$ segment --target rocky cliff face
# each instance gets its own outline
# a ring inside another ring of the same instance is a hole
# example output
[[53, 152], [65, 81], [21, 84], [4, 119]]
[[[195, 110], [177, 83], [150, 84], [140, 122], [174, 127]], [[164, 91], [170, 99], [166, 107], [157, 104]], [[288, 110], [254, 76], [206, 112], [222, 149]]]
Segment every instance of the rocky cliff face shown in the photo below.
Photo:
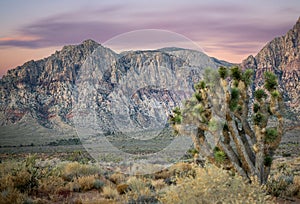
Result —
[[[177, 48], [169, 48], [153, 51], [131, 51], [118, 54], [91, 40], [88, 40], [79, 45], [66, 46], [49, 57], [38, 61], [30, 61], [8, 72], [0, 81], [0, 128], [19, 123], [29, 118], [33, 119], [42, 126], [52, 129], [72, 129], [74, 114], [92, 112], [96, 114], [102, 125], [103, 130], [108, 132], [117, 130], [111, 128], [114, 122], [118, 122], [120, 126], [124, 125], [128, 130], [138, 128], [153, 128], [162, 124], [173, 107], [180, 105], [181, 101], [191, 95], [193, 91], [193, 84], [199, 80], [203, 74], [203, 70], [208, 67], [217, 68], [220, 64], [225, 63], [209, 57], [203, 53], [196, 51]], [[126, 115], [130, 116], [124, 121], [118, 120]], [[4, 131], [0, 135], [4, 137]], [[153, 108], [159, 106], [157, 110]]]
[[65, 46], [61, 51], [57, 52], [49, 57], [38, 61], [31, 61], [27, 62], [23, 65], [9, 71], [0, 81], [0, 98], [1, 126], [19, 121], [26, 113], [37, 119], [42, 124], [48, 126], [51, 124], [47, 122], [55, 117], [60, 117], [64, 119], [68, 117], [68, 111], [71, 107], [72, 95], [72, 91], [76, 78], [77, 73], [80, 67], [86, 59], [86, 56], [90, 55], [99, 45], [97, 43], [90, 41], [85, 41], [84, 43], [78, 46]]
[[[23, 65], [9, 71], [0, 81], [0, 133], [1, 139], [14, 137], [14, 129], [17, 134], [23, 133], [27, 138], [32, 138], [33, 131], [38, 124], [42, 127], [35, 132], [39, 135], [44, 131], [51, 130], [51, 135], [64, 135], [67, 130], [72, 130], [70, 134], [75, 134], [73, 127], [76, 114], [80, 114], [79, 121], [82, 116], [91, 114], [91, 118], [85, 118], [92, 120], [96, 117], [99, 122], [101, 130], [105, 132], [113, 132], [123, 129], [131, 131], [137, 128], [141, 129], [158, 127], [166, 122], [166, 118], [173, 107], [180, 105], [182, 101], [191, 95], [193, 91], [193, 84], [202, 78], [204, 69], [208, 67], [215, 69], [221, 65], [230, 66], [230, 63], [211, 58], [201, 52], [177, 48], [167, 48], [151, 51], [129, 51], [118, 54], [91, 40], [88, 40], [79, 45], [66, 46], [49, 57], [41, 60], [27, 62]], [[285, 101], [294, 118], [299, 120], [300, 86], [300, 18], [296, 25], [284, 36], [276, 38], [270, 42], [255, 56], [250, 56], [242, 62], [242, 67], [254, 69], [255, 73], [253, 90], [262, 85], [263, 73], [268, 70], [273, 72], [278, 76], [280, 87], [284, 94]], [[29, 127], [27, 132], [22, 132], [28, 121], [33, 127]], [[52, 131], [59, 129], [59, 133]]]
[[[254, 88], [261, 86], [263, 77], [263, 73], [266, 71], [272, 71], [278, 76], [279, 82], [280, 87], [284, 95], [284, 98], [289, 111], [293, 114], [292, 118], [296, 117], [299, 122], [300, 118], [300, 52], [300, 17], [295, 26], [289, 31], [284, 36], [278, 37], [271, 41], [255, 56], [250, 56], [242, 62], [242, 66], [245, 68], [250, 68], [255, 71]], [[286, 116], [291, 117], [291, 114]]]

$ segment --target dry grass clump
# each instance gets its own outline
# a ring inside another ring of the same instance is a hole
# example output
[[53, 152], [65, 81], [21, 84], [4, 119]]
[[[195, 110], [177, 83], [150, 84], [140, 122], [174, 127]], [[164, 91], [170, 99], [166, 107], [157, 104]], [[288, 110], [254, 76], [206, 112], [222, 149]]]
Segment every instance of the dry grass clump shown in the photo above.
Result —
[[117, 190], [120, 195], [125, 194], [129, 191], [129, 185], [125, 183], [124, 183], [117, 185], [116, 190], [117, 188]]
[[100, 171], [99, 167], [93, 165], [81, 164], [77, 162], [72, 162], [65, 164], [65, 166], [63, 168], [63, 178], [67, 181], [71, 181], [75, 178], [81, 177], [82, 176], [95, 175], [100, 173]]
[[159, 179], [157, 180], [151, 180], [151, 183], [155, 190], [158, 191], [163, 189], [167, 187], [167, 185], [163, 179]]
[[155, 192], [153, 187], [150, 182], [149, 182], [145, 179], [144, 178], [130, 177], [127, 182], [128, 186], [129, 186], [129, 190], [126, 194], [126, 201], [129, 203], [157, 203], [158, 201], [156, 197], [156, 192]]
[[0, 204], [8, 204], [10, 203], [19, 204], [23, 203], [26, 197], [25, 195], [20, 192], [20, 191], [15, 188], [12, 188], [10, 187], [6, 189], [1, 191], [0, 194]]
[[294, 185], [297, 190], [297, 192], [296, 196], [299, 200], [300, 198], [300, 175], [296, 176], [294, 178]]
[[31, 177], [30, 173], [24, 170], [22, 170], [17, 173], [13, 171], [7, 174], [0, 178], [0, 190], [3, 190], [7, 188], [7, 187], [16, 188], [23, 192], [26, 191], [27, 186], [30, 185], [30, 177]]
[[102, 194], [105, 198], [110, 199], [114, 199], [114, 200], [118, 198], [119, 196], [119, 194], [116, 188], [110, 185], [106, 186], [104, 186], [102, 192]]
[[113, 173], [109, 178], [109, 180], [115, 184], [120, 184], [125, 182], [127, 178], [126, 177], [124, 174], [117, 172], [115, 173]]
[[300, 199], [300, 177], [299, 175], [295, 175], [289, 166], [285, 164], [280, 164], [276, 167], [276, 171], [272, 172], [268, 181], [266, 185], [266, 189], [268, 193], [274, 196], [279, 197], [296, 197]]
[[90, 175], [88, 176], [83, 176], [76, 179], [75, 182], [77, 182], [80, 186], [83, 191], [86, 191], [94, 188], [94, 185], [96, 180], [96, 176], [94, 175]]
[[38, 182], [38, 191], [43, 193], [44, 194], [53, 194], [57, 193], [57, 191], [65, 186], [65, 184], [64, 180], [60, 177], [52, 176], [48, 176], [50, 177], [45, 177], [40, 179]]
[[2, 166], [4, 170], [1, 171], [0, 178], [0, 190], [2, 191], [8, 188], [15, 188], [21, 192], [22, 193], [28, 193], [32, 191], [33, 189], [37, 187], [38, 178], [36, 177], [39, 177], [38, 169], [34, 166], [35, 164], [35, 158], [33, 157], [29, 157], [23, 162], [10, 161], [12, 162], [10, 163], [7, 162]]
[[195, 172], [192, 164], [184, 162], [180, 162], [173, 165], [169, 168], [163, 170], [159, 172], [155, 173], [154, 177], [157, 179], [167, 179], [169, 180], [173, 178], [171, 177], [180, 177], [180, 178], [184, 177], [195, 176]]
[[140, 195], [148, 195], [150, 194], [150, 190], [149, 187], [145, 181], [146, 180], [144, 180], [140, 178], [134, 177], [130, 177], [127, 182], [127, 183], [129, 186], [129, 188], [132, 194], [139, 196]]
[[264, 203], [271, 202], [263, 191], [258, 184], [247, 184], [240, 176], [234, 175], [236, 176], [230, 175], [230, 172], [220, 169], [213, 165], [209, 165], [204, 168], [196, 168], [195, 171], [196, 177], [194, 178], [191, 177], [179, 178], [176, 186], [171, 186], [159, 200], [163, 203], [231, 203]]

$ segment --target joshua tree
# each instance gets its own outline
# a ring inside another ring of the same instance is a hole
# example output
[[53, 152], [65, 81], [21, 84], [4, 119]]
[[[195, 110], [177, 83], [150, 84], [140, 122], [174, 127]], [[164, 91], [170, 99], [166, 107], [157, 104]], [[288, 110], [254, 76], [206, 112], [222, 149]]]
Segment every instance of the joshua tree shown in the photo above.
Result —
[[251, 179], [256, 177], [262, 185], [266, 182], [269, 174], [274, 152], [280, 143], [283, 132], [282, 101], [282, 97], [277, 88], [277, 78], [272, 72], [264, 72], [264, 85], [259, 88], [253, 93], [251, 90], [251, 81], [253, 77], [253, 70], [249, 70], [242, 71], [239, 67], [235, 66], [231, 68], [220, 67], [218, 71], [211, 71], [206, 73], [206, 79], [195, 85], [195, 93], [190, 99], [186, 101], [181, 109], [175, 108], [171, 117], [171, 122], [176, 132], [180, 134], [189, 134], [193, 139], [195, 148], [201, 156], [205, 157], [211, 162], [226, 165], [234, 169], [241, 175], [247, 178]]

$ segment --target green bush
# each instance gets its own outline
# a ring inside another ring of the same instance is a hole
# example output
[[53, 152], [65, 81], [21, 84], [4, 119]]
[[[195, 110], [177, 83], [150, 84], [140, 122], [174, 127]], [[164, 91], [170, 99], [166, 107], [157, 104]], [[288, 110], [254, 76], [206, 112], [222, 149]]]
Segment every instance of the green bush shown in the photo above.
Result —
[[258, 103], [254, 103], [253, 108], [254, 113], [257, 113], [260, 109], [260, 105]]
[[94, 188], [97, 189], [102, 189], [105, 183], [102, 181], [98, 179], [95, 179], [94, 184]]
[[238, 88], [232, 88], [231, 91], [231, 98], [230, 102], [229, 107], [231, 111], [235, 111], [238, 106], [238, 102], [240, 93]]
[[274, 73], [270, 72], [265, 72], [264, 74], [265, 82], [264, 86], [268, 91], [272, 91], [276, 89], [277, 83], [277, 77]]
[[182, 117], [181, 115], [175, 115], [172, 119], [171, 117], [171, 121], [175, 123], [176, 124], [180, 124], [181, 123], [183, 118]]
[[242, 76], [242, 81], [244, 81], [244, 82], [247, 86], [251, 84], [253, 76], [253, 70], [249, 69], [245, 70], [245, 71]]
[[179, 107], [175, 107], [173, 110], [173, 113], [179, 115], [181, 115], [181, 112]]
[[277, 129], [275, 128], [267, 128], [265, 132], [265, 141], [268, 143], [274, 142], [276, 139], [278, 135]]
[[188, 151], [189, 155], [190, 153], [193, 157], [194, 155], [199, 153], [197, 149], [193, 148], [194, 149], [189, 149]]
[[225, 123], [223, 127], [224, 132], [225, 131], [229, 131], [229, 128], [227, 123]]
[[205, 89], [206, 87], [206, 85], [205, 80], [204, 82], [203, 80], [199, 82], [200, 87], [201, 89]]
[[227, 158], [225, 153], [222, 151], [215, 151], [214, 154], [214, 158], [217, 163], [223, 163], [226, 159]]
[[197, 102], [201, 102], [202, 101], [202, 97], [200, 93], [194, 93], [193, 96], [199, 101]]
[[239, 96], [240, 92], [238, 88], [232, 88], [231, 91], [231, 100], [238, 100], [239, 98]]
[[194, 85], [194, 87], [197, 91], [198, 90], [206, 88], [206, 84], [205, 81], [201, 80], [200, 82]]
[[258, 113], [254, 114], [253, 119], [255, 125], [259, 125], [263, 122], [265, 118], [263, 114], [260, 112], [256, 112]]
[[237, 66], [235, 66], [230, 69], [231, 73], [231, 76], [233, 79], [238, 81], [241, 80], [242, 76], [242, 74], [240, 68]]
[[255, 98], [259, 101], [262, 99], [267, 97], [267, 95], [263, 89], [259, 89], [255, 91], [254, 94]]
[[226, 67], [221, 66], [218, 70], [219, 74], [222, 79], [225, 79], [228, 75], [228, 71]]
[[264, 165], [268, 167], [270, 167], [272, 163], [273, 160], [272, 157], [267, 155], [266, 157], [265, 155], [264, 161]]
[[271, 96], [275, 98], [279, 97], [280, 94], [279, 93], [277, 90], [275, 90], [271, 92]]

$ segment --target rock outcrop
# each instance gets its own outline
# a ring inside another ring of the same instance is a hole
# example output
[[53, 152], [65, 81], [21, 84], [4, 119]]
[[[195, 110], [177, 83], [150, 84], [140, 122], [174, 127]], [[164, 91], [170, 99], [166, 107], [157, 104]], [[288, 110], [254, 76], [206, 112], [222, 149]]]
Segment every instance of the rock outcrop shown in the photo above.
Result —
[[[215, 69], [221, 64], [228, 65], [229, 63], [209, 57], [203, 53], [197, 51], [178, 48], [167, 48], [151, 51], [130, 51], [119, 54], [89, 39], [78, 45], [65, 46], [61, 51], [57, 51], [49, 57], [41, 60], [27, 62], [23, 65], [9, 71], [0, 81], [0, 128], [18, 123], [26, 118], [31, 118], [45, 128], [64, 130], [73, 128], [74, 113], [93, 111], [101, 122], [103, 130], [109, 132], [118, 130], [111, 128], [117, 120], [122, 129], [122, 122], [118, 119], [127, 114], [131, 115], [128, 120], [123, 122], [128, 130], [136, 128], [154, 128], [165, 122], [166, 117], [174, 107], [180, 105], [182, 101], [191, 95], [193, 91], [193, 85], [202, 77], [204, 69], [208, 67]], [[122, 98], [117, 96], [127, 96]]]
[[[66, 130], [71, 130], [71, 136], [74, 132], [74, 115], [92, 113], [100, 122], [101, 129], [105, 132], [114, 132], [124, 128], [130, 131], [137, 128], [154, 128], [166, 123], [166, 116], [170, 113], [172, 108], [179, 105], [193, 93], [193, 85], [203, 76], [205, 68], [210, 67], [215, 69], [221, 65], [228, 66], [233, 64], [210, 57], [201, 52], [178, 48], [165, 48], [157, 50], [143, 51], [129, 51], [118, 54], [111, 50], [91, 40], [88, 40], [79, 45], [64, 46], [61, 51], [57, 51], [47, 58], [36, 61], [29, 61], [23, 65], [9, 71], [0, 80], [0, 138], [14, 137], [14, 129], [18, 129], [18, 135], [27, 120], [35, 126], [40, 125], [40, 130], [46, 131], [51, 129], [51, 135], [54, 135], [53, 130], [59, 130], [57, 137], [64, 134]], [[262, 85], [263, 73], [268, 70], [273, 72], [278, 76], [280, 88], [284, 94], [284, 98], [288, 108], [288, 117], [300, 121], [300, 51], [300, 18], [295, 26], [284, 36], [276, 38], [268, 43], [256, 56], [250, 56], [242, 62], [242, 67], [253, 69], [255, 73], [253, 90]], [[33, 133], [31, 126], [25, 134], [29, 139]], [[120, 124], [117, 128], [115, 123]]]
[[245, 68], [250, 68], [255, 71], [254, 86], [257, 87], [261, 86], [263, 77], [263, 73], [266, 71], [271, 71], [277, 75], [279, 80], [279, 84], [283, 94], [287, 107], [287, 114], [286, 116], [292, 119], [300, 120], [300, 17], [292, 29], [288, 31], [286, 35], [278, 37], [271, 41], [265, 46], [262, 49], [256, 56], [250, 56], [242, 62], [242, 66]]

